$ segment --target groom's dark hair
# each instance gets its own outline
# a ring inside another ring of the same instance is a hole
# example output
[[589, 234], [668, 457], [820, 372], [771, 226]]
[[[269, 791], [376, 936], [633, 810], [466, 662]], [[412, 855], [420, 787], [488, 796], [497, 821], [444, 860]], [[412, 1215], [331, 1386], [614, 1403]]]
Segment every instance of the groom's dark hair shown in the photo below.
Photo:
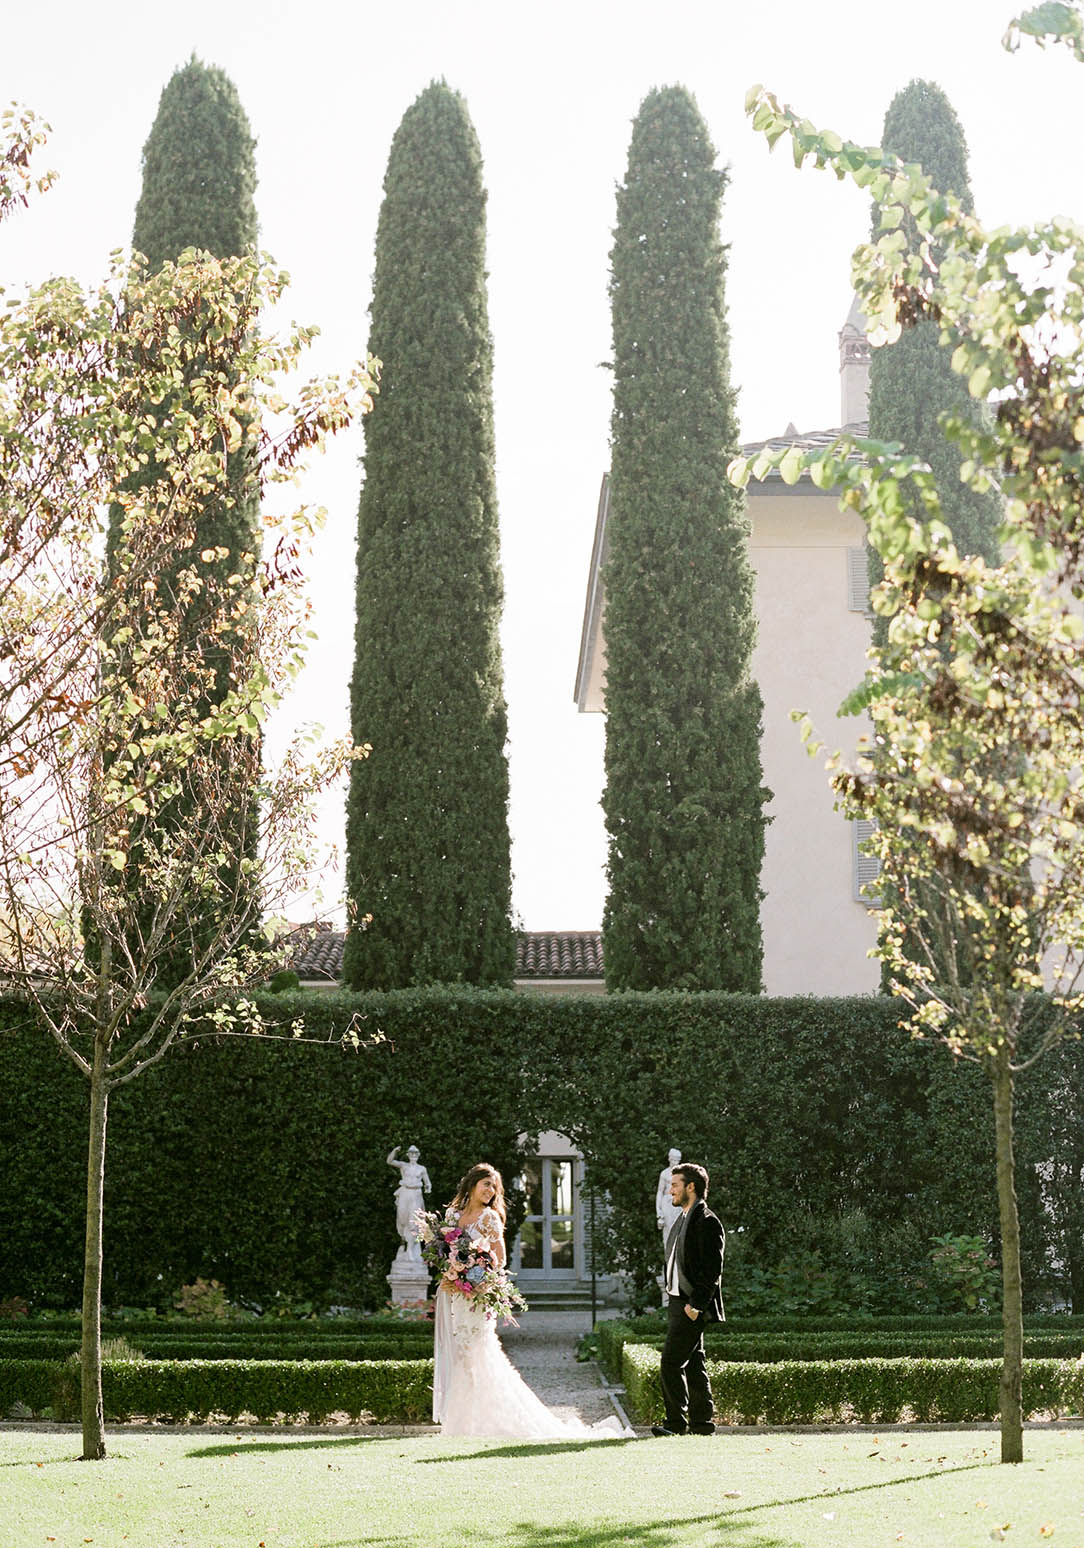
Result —
[[709, 1179], [707, 1171], [701, 1166], [691, 1163], [683, 1163], [673, 1168], [673, 1175], [680, 1175], [693, 1187], [698, 1200], [706, 1198], [708, 1189]]

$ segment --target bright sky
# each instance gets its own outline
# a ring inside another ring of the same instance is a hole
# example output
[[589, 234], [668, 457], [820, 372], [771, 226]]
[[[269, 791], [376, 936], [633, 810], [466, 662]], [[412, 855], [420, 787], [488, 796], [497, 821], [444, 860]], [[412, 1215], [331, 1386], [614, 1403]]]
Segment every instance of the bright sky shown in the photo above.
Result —
[[[603, 717], [578, 715], [572, 697], [599, 482], [608, 463], [610, 342], [607, 287], [615, 186], [624, 173], [632, 118], [651, 87], [681, 82], [694, 93], [731, 179], [723, 210], [733, 371], [745, 439], [839, 423], [837, 334], [850, 304], [849, 253], [868, 231], [867, 201], [823, 172], [796, 172], [782, 145], [771, 156], [742, 114], [746, 88], [761, 81], [819, 126], [874, 145], [891, 96], [917, 74], [940, 82], [965, 126], [977, 212], [993, 224], [1024, 224], [1057, 213], [1083, 220], [1084, 69], [1061, 50], [1006, 55], [999, 44], [1015, 0], [773, 0], [756, 5], [725, 0], [554, 0], [542, 7], [501, 0], [415, 0], [379, 7], [333, 0], [263, 0], [257, 7], [196, 0], [175, 7], [138, 0], [45, 0], [5, 10], [0, 98], [33, 106], [54, 128], [43, 162], [61, 175], [51, 194], [8, 224], [0, 244], [0, 283], [10, 287], [66, 272], [89, 284], [104, 273], [109, 252], [129, 242], [145, 143], [165, 81], [193, 52], [233, 77], [257, 140], [261, 243], [294, 278], [289, 314], [323, 328], [312, 369], [339, 370], [365, 351], [374, 235], [389, 144], [404, 111], [432, 78], [443, 77], [466, 97], [482, 148], [489, 199], [490, 320], [494, 336], [497, 451], [506, 598], [503, 639], [510, 721], [511, 819], [517, 919], [528, 930], [597, 928], [604, 899]], [[335, 734], [345, 729], [353, 627], [354, 531], [362, 445], [360, 428], [318, 463], [302, 494], [330, 513], [311, 568], [319, 641], [299, 693], [280, 722], [318, 721]], [[323, 820], [329, 842], [342, 842], [342, 805], [331, 802]], [[324, 889], [331, 902], [342, 884], [329, 874]]]

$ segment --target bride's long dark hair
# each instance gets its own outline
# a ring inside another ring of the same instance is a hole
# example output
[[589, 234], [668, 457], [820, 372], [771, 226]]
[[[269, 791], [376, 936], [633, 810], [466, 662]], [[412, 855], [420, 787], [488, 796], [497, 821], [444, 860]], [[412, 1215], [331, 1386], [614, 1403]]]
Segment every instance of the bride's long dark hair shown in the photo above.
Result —
[[503, 1224], [507, 1216], [502, 1176], [494, 1167], [486, 1163], [476, 1163], [460, 1180], [455, 1197], [449, 1207], [461, 1212], [467, 1207], [474, 1189], [478, 1182], [486, 1178], [491, 1180], [496, 1190], [489, 1206], [496, 1211]]

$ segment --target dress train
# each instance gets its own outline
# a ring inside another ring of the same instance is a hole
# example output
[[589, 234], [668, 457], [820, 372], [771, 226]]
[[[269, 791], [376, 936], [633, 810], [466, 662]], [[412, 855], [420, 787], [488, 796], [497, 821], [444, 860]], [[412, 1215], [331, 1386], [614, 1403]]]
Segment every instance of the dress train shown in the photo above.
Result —
[[620, 1438], [625, 1432], [616, 1416], [591, 1427], [577, 1419], [564, 1421], [551, 1411], [526, 1384], [501, 1347], [494, 1319], [487, 1318], [482, 1307], [460, 1293], [440, 1290], [435, 1299], [435, 1352], [433, 1416], [444, 1434], [528, 1440], [580, 1439], [593, 1440]]

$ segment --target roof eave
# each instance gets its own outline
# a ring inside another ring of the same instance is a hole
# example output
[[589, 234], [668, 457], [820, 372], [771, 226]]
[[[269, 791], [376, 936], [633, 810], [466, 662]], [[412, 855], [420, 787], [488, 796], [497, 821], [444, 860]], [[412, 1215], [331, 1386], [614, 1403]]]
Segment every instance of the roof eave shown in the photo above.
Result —
[[588, 712], [590, 685], [601, 625], [603, 606], [602, 574], [607, 552], [607, 522], [609, 507], [609, 472], [603, 474], [597, 510], [594, 538], [589, 570], [585, 607], [574, 692], [574, 700], [580, 713]]

